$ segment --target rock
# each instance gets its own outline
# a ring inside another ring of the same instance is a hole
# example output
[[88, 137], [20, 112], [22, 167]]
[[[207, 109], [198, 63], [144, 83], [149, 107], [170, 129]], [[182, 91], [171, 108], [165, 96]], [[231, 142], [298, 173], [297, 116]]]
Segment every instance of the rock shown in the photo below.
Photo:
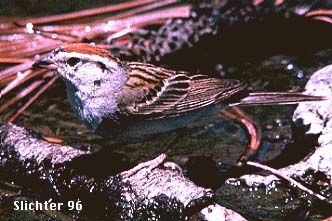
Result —
[[[299, 104], [293, 115], [294, 126], [293, 130], [298, 131], [303, 131], [302, 137], [315, 135], [319, 135], [318, 142], [314, 152], [298, 163], [277, 170], [287, 176], [300, 176], [304, 175], [306, 171], [310, 170], [322, 172], [331, 179], [332, 173], [332, 98], [332, 65], [329, 65], [315, 72], [308, 81], [304, 91], [307, 94], [319, 96], [325, 96], [328, 100], [317, 102], [308, 102]], [[266, 176], [256, 175], [245, 175], [240, 178], [245, 180], [246, 184], [250, 186], [262, 184], [269, 185], [271, 182], [280, 179], [273, 175]], [[299, 128], [305, 128], [306, 130], [301, 129]]]

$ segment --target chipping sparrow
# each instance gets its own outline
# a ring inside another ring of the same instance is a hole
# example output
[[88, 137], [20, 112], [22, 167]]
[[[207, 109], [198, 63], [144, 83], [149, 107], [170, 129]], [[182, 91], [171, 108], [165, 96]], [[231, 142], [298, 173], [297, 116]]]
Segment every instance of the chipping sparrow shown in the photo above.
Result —
[[280, 104], [295, 103], [305, 101], [318, 101], [324, 98], [293, 92], [248, 92], [246, 84], [238, 80], [214, 78], [206, 75], [170, 70], [144, 63], [121, 61], [106, 50], [87, 44], [79, 43], [66, 45], [56, 49], [46, 57], [35, 64], [37, 66], [54, 70], [59, 74], [66, 84], [68, 97], [71, 105], [82, 121], [96, 132], [106, 137], [114, 137], [122, 139], [140, 138], [144, 136], [164, 132], [183, 127], [204, 115], [213, 113], [221, 108], [234, 105]]

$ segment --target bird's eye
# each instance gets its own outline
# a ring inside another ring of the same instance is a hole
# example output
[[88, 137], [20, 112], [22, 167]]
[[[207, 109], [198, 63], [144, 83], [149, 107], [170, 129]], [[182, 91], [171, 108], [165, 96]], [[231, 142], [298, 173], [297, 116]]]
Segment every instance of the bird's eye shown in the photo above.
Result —
[[101, 81], [100, 80], [96, 80], [93, 82], [95, 86], [100, 86], [101, 85]]
[[72, 57], [67, 60], [68, 65], [73, 66], [74, 66], [81, 61], [79, 60], [81, 59], [74, 57]]

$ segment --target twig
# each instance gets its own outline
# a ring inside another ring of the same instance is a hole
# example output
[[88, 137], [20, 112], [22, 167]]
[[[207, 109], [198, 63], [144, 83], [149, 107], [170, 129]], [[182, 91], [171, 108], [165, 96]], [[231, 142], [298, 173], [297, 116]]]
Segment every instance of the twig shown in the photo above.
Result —
[[16, 114], [9, 119], [8, 123], [11, 123], [15, 121], [18, 116], [26, 109], [47, 89], [58, 79], [58, 76], [56, 75], [46, 84], [32, 97], [29, 100]]
[[248, 121], [254, 126], [256, 130], [255, 129], [256, 136], [255, 143], [253, 145], [254, 149], [258, 149], [261, 143], [262, 131], [260, 125], [244, 112], [238, 107], [234, 106], [233, 105], [232, 109], [241, 116]]
[[5, 57], [1, 58], [0, 56], [0, 63], [23, 63], [31, 60], [32, 59], [22, 58], [11, 58]]
[[142, 0], [140, 1], [135, 1], [129, 2], [113, 5], [107, 7], [103, 7], [94, 9], [91, 9], [65, 14], [56, 15], [47, 17], [39, 18], [28, 19], [15, 22], [18, 24], [23, 25], [27, 23], [38, 24], [43, 24], [47, 23], [56, 22], [73, 19], [90, 16], [101, 14], [108, 13], [120, 10], [122, 10], [135, 7], [153, 2], [156, 0]]
[[327, 218], [320, 220], [323, 221], [332, 221], [332, 215], [331, 217], [327, 217]]
[[40, 75], [44, 74], [47, 71], [45, 70], [39, 70], [34, 72], [33, 73], [31, 69], [30, 69], [26, 71], [21, 75], [17, 77], [8, 84], [4, 89], [0, 91], [0, 98], [2, 97], [9, 92], [15, 88], [19, 86], [28, 80], [37, 76]]
[[313, 19], [325, 22], [332, 24], [332, 18], [331, 18], [324, 16], [315, 16]]
[[[159, 20], [171, 18], [188, 18], [190, 14], [191, 6], [189, 5], [183, 5], [165, 9], [161, 9], [156, 11], [138, 15], [124, 19], [116, 20], [114, 24], [109, 24], [99, 25], [92, 27], [90, 32], [84, 34], [85, 39], [92, 39], [98, 36], [106, 33], [105, 28], [110, 30], [107, 32], [116, 32], [121, 30], [127, 28], [128, 25], [136, 27], [138, 26], [147, 25]], [[76, 33], [81, 35], [84, 33]]]
[[17, 74], [17, 72], [24, 71], [32, 67], [32, 64], [35, 62], [31, 59], [30, 61], [17, 65], [13, 66], [2, 71], [0, 71], [0, 81], [4, 80], [5, 78], [10, 77]]
[[161, 154], [155, 158], [149, 161], [144, 162], [139, 164], [133, 168], [127, 171], [121, 173], [121, 178], [123, 179], [127, 179], [135, 174], [139, 172], [142, 172], [144, 168], [145, 170], [143, 171], [148, 173], [152, 171], [151, 170], [157, 167], [166, 159], [167, 155], [164, 153]]
[[26, 77], [32, 73], [31, 69], [30, 69], [26, 71], [21, 75], [17, 76], [15, 80], [11, 81], [7, 86], [6, 84], [6, 87], [0, 91], [0, 98], [13, 89], [17, 86], [22, 82], [23, 84], [22, 79], [23, 81]]
[[26, 88], [25, 88], [21, 91], [14, 97], [5, 103], [1, 106], [0, 107], [0, 113], [4, 111], [5, 109], [14, 104], [20, 100], [25, 97], [41, 85], [44, 81], [45, 80], [37, 80], [39, 81], [35, 81], [30, 85]]
[[260, 130], [257, 132], [250, 118], [244, 117], [246, 116], [242, 111], [238, 112], [239, 111], [235, 110], [239, 115], [236, 115], [226, 110], [223, 109], [219, 111], [224, 114], [226, 116], [232, 119], [237, 121], [245, 126], [250, 136], [250, 141], [249, 148], [253, 150], [257, 150], [260, 144], [261, 134]]
[[332, 15], [332, 10], [328, 10], [322, 9], [321, 10], [317, 10], [311, 11], [304, 15], [307, 17], [315, 16], [320, 15], [320, 16], [323, 15]]
[[6, 86], [7, 85], [12, 81], [16, 79], [16, 76], [12, 76], [8, 77], [4, 79], [0, 80], [0, 88]]
[[51, 143], [61, 144], [64, 143], [64, 140], [59, 138], [46, 136], [42, 136], [43, 139]]
[[39, 53], [42, 54], [50, 51], [62, 45], [63, 43], [62, 41], [58, 41], [46, 38], [44, 40], [45, 45], [38, 45], [34, 47], [30, 48], [25, 48], [21, 50], [15, 51], [11, 53], [9, 53], [10, 56], [29, 57], [33, 56]]
[[322, 195], [318, 193], [316, 193], [310, 189], [306, 187], [297, 181], [285, 175], [281, 172], [275, 169], [270, 167], [256, 162], [248, 161], [247, 160], [247, 165], [253, 166], [270, 172], [273, 174], [286, 180], [292, 185], [296, 186], [297, 187], [303, 191], [315, 197], [320, 200], [325, 202], [329, 204], [332, 204], [332, 202]]
[[128, 17], [137, 15], [141, 13], [146, 12], [150, 10], [163, 7], [178, 2], [178, 0], [169, 0], [167, 1], [162, 1], [156, 2], [152, 4], [146, 5], [136, 8], [111, 16], [112, 17], [108, 17], [100, 19], [99, 19], [93, 22], [94, 24], [99, 23], [107, 22], [111, 20], [122, 19]]

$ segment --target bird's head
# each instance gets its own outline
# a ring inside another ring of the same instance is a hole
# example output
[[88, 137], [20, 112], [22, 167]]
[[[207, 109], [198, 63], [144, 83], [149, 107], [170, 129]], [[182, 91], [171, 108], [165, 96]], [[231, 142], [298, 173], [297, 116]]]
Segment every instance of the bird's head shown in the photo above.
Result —
[[93, 46], [93, 45], [82, 43], [77, 43], [75, 44], [70, 44], [62, 46], [54, 50], [46, 57], [36, 62], [34, 66], [56, 71], [65, 82], [68, 83], [77, 88], [84, 86], [85, 87], [96, 87], [106, 83], [118, 83], [125, 80], [126, 68], [124, 64], [119, 59], [115, 57], [107, 50]]

